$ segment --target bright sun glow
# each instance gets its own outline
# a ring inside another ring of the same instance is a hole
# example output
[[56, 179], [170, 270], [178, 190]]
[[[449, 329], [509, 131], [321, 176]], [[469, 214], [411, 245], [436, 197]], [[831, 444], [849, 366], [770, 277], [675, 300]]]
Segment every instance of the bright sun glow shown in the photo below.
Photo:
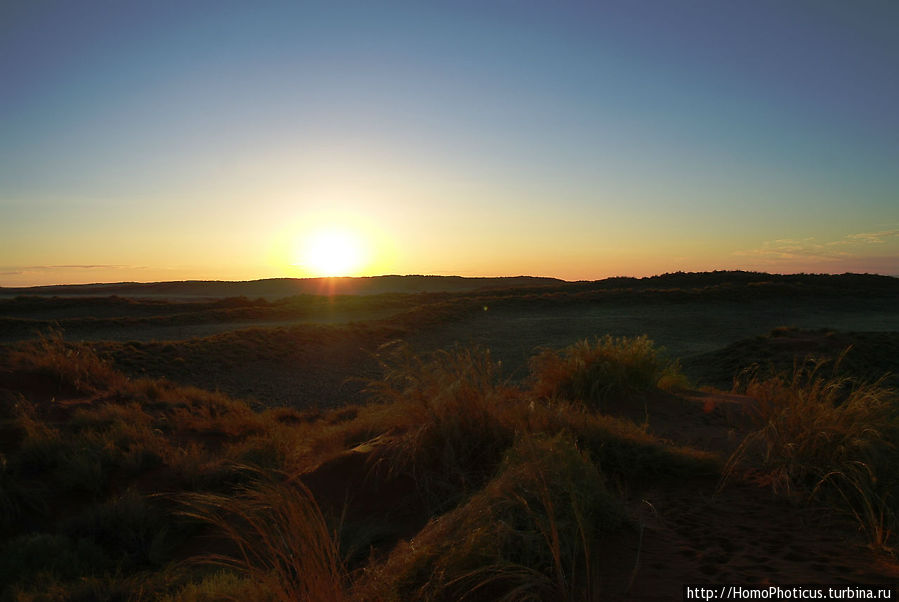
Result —
[[360, 240], [357, 236], [348, 231], [336, 229], [329, 229], [315, 232], [309, 235], [303, 243], [302, 251], [298, 262], [309, 274], [317, 276], [348, 276], [356, 274], [362, 267], [366, 259]]

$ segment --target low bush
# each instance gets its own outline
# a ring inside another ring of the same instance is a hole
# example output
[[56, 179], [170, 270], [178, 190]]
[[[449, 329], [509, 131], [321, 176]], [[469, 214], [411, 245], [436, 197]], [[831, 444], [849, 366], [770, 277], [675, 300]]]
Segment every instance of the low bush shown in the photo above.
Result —
[[558, 399], [582, 402], [596, 409], [601, 409], [604, 402], [613, 396], [626, 396], [638, 392], [654, 389], [664, 382], [672, 386], [684, 383], [676, 364], [669, 362], [645, 335], [633, 338], [622, 337], [618, 338], [607, 335], [592, 341], [584, 340], [561, 350], [545, 350], [533, 357], [530, 362], [531, 389], [539, 398]]

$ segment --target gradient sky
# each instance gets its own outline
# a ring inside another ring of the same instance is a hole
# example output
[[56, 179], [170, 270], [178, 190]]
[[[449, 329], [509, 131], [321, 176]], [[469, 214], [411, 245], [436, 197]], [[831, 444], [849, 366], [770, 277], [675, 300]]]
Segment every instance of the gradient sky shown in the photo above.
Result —
[[0, 286], [132, 280], [231, 279], [318, 275], [302, 258], [303, 241], [325, 228], [341, 228], [356, 237], [367, 261], [355, 274], [414, 273], [480, 276], [528, 274], [580, 280], [685, 270], [748, 269], [778, 272], [871, 272], [899, 275], [899, 4], [894, 1], [816, 1], [440, 2], [59, 1], [7, 0], [0, 2]]

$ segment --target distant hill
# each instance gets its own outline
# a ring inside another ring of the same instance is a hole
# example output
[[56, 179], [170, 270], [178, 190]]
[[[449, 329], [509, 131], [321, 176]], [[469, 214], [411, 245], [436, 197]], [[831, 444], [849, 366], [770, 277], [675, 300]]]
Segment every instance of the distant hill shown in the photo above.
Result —
[[585, 288], [627, 289], [625, 288], [686, 289], [725, 285], [736, 286], [771, 284], [790, 285], [850, 290], [856, 288], [895, 290], [899, 289], [899, 278], [881, 275], [848, 273], [842, 274], [773, 274], [761, 272], [739, 271], [729, 271], [695, 272], [678, 272], [642, 278], [617, 277], [591, 282], [580, 282], [576, 284]]
[[797, 298], [842, 298], [879, 299], [899, 297], [899, 278], [890, 276], [848, 273], [835, 275], [821, 274], [772, 274], [761, 272], [733, 271], [715, 271], [711, 272], [678, 272], [646, 277], [614, 277], [593, 281], [556, 281], [533, 286], [524, 285], [510, 288], [481, 289], [477, 294], [489, 297], [503, 297], [516, 296], [524, 298], [560, 299], [564, 298], [570, 301], [608, 301], [614, 299], [679, 301], [716, 300], [746, 301], [754, 299]]
[[562, 294], [574, 297], [589, 298], [599, 295], [605, 297], [613, 293], [631, 295], [665, 292], [669, 298], [676, 293], [691, 299], [697, 295], [710, 298], [752, 298], [784, 295], [877, 296], [899, 294], [899, 278], [872, 274], [794, 274], [788, 275], [741, 271], [714, 271], [710, 272], [679, 272], [641, 278], [629, 277], [613, 277], [600, 280], [571, 282], [554, 278], [522, 276], [508, 277], [472, 277], [419, 275], [296, 279], [292, 278], [265, 279], [250, 281], [180, 281], [149, 283], [134, 282], [26, 287], [0, 287], [0, 298], [27, 295], [50, 296], [113, 296], [192, 300], [242, 297], [276, 299], [299, 295], [360, 295], [432, 293], [479, 293], [497, 295], [512, 293], [520, 295], [534, 294], [543, 295]]
[[513, 277], [471, 278], [454, 276], [387, 275], [374, 277], [308, 278], [283, 278], [248, 281], [180, 281], [149, 283], [130, 282], [26, 287], [0, 287], [0, 296], [35, 295], [71, 296], [75, 295], [179, 298], [186, 297], [215, 298], [226, 297], [277, 298], [304, 294], [325, 295], [369, 295], [389, 293], [416, 293], [463, 292], [479, 290], [539, 287], [565, 284], [561, 279], [520, 276]]

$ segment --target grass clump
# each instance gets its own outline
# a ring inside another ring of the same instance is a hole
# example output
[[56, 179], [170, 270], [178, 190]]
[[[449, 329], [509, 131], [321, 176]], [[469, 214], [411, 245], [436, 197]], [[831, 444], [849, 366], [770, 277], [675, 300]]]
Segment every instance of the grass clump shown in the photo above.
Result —
[[401, 545], [361, 590], [361, 598], [396, 600], [452, 600], [473, 599], [513, 600], [572, 599], [596, 594], [596, 552], [602, 535], [620, 527], [625, 517], [620, 502], [607, 491], [600, 470], [576, 445], [572, 438], [561, 434], [550, 438], [526, 436], [520, 438], [505, 456], [499, 474], [464, 504], [431, 522], [413, 541]]
[[93, 542], [85, 538], [72, 538], [66, 535], [43, 533], [33, 533], [8, 540], [0, 555], [0, 582], [7, 583], [32, 584], [53, 578], [58, 579], [70, 579], [107, 568], [111, 562], [109, 556]]
[[22, 349], [10, 353], [10, 365], [16, 369], [34, 373], [51, 383], [57, 393], [88, 395], [104, 389], [112, 385], [121, 385], [127, 380], [122, 374], [115, 370], [111, 364], [98, 356], [89, 345], [65, 342], [61, 330], [51, 329], [41, 334], [37, 341], [23, 345]]
[[662, 384], [673, 386], [683, 382], [676, 365], [664, 359], [661, 350], [645, 335], [632, 338], [606, 336], [591, 341], [584, 340], [561, 350], [545, 350], [533, 357], [530, 362], [532, 389], [537, 396], [550, 399], [563, 399], [582, 402], [598, 410], [612, 396], [626, 396], [638, 392], [651, 390]]
[[110, 499], [104, 503], [87, 507], [82, 512], [63, 523], [62, 530], [73, 539], [86, 539], [94, 543], [119, 562], [120, 568], [130, 569], [162, 565], [176, 539], [172, 532], [177, 527], [155, 499], [149, 499], [133, 490], [129, 490], [121, 495]]
[[368, 388], [382, 404], [376, 409], [379, 434], [388, 433], [394, 435], [380, 448], [378, 461], [392, 473], [405, 473], [413, 477], [426, 501], [435, 509], [444, 509], [457, 501], [459, 496], [474, 490], [488, 480], [514, 438], [512, 419], [515, 403], [515, 392], [498, 381], [498, 365], [491, 360], [489, 352], [479, 349], [458, 349], [426, 355], [412, 355], [406, 347], [394, 351], [384, 363], [385, 377]]
[[747, 435], [728, 461], [724, 474], [725, 481], [740, 465], [759, 463], [768, 474], [775, 489], [799, 498], [820, 497], [854, 517], [873, 545], [885, 547], [896, 525], [896, 504], [899, 493], [899, 451], [895, 446], [899, 436], [899, 400], [894, 390], [882, 387], [880, 383], [859, 383], [848, 378], [822, 375], [823, 363], [812, 366], [797, 366], [791, 375], [778, 375], [765, 378], [751, 375], [737, 388], [755, 400], [754, 417], [755, 429]]
[[138, 474], [161, 463], [160, 452], [166, 445], [162, 436], [151, 429], [152, 419], [137, 406], [126, 404], [105, 404], [77, 410], [66, 421], [54, 426], [40, 416], [33, 404], [21, 402], [13, 424], [22, 435], [21, 444], [10, 454], [9, 468], [18, 478], [36, 481], [61, 492], [79, 492], [98, 497], [104, 493], [113, 474]]
[[252, 582], [257, 584], [275, 600], [290, 601], [305, 600], [338, 601], [347, 599], [347, 574], [339, 552], [338, 539], [327, 522], [310, 491], [299, 481], [275, 482], [260, 478], [231, 496], [202, 493], [188, 495], [181, 498], [184, 508], [182, 515], [214, 526], [223, 536], [234, 552], [202, 554], [196, 561], [215, 564], [235, 570]]
[[529, 430], [533, 432], [552, 433], [567, 433], [576, 438], [581, 448], [589, 451], [592, 458], [602, 466], [605, 474], [617, 482], [629, 485], [638, 485], [667, 480], [677, 480], [687, 478], [716, 476], [720, 474], [721, 462], [715, 454], [689, 447], [679, 446], [658, 438], [630, 420], [592, 412], [580, 405], [566, 402], [559, 402], [541, 407], [537, 406], [528, 416]]
[[173, 593], [159, 596], [159, 602], [215, 602], [221, 600], [250, 600], [262, 602], [274, 601], [276, 598], [262, 589], [259, 584], [254, 583], [248, 578], [226, 570], [220, 570], [204, 577], [196, 582], [186, 584]]
[[[100, 596], [97, 592], [108, 589], [115, 582], [127, 586], [125, 575], [136, 575], [141, 571], [161, 568], [171, 555], [173, 540], [171, 533], [174, 527], [168, 514], [151, 501], [133, 491], [103, 503], [86, 507], [76, 515], [60, 521], [54, 532], [34, 531], [9, 538], [0, 548], [0, 584], [10, 585], [6, 590], [0, 590], [0, 599], [29, 599], [26, 594], [29, 590], [38, 599], [115, 599], [115, 596]], [[95, 582], [94, 594], [75, 595], [89, 583]]]

